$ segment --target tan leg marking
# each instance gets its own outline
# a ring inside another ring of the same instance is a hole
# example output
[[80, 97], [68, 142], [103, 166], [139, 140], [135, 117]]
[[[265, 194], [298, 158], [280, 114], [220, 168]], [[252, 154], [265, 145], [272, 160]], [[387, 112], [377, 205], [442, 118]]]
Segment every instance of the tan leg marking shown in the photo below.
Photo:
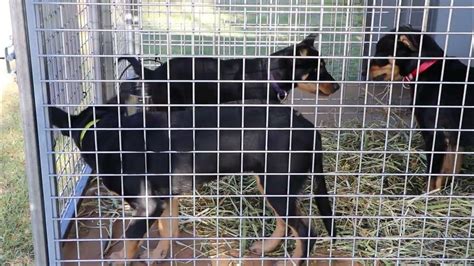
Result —
[[[179, 223], [178, 219], [179, 213], [179, 202], [177, 198], [171, 199], [169, 204], [167, 204], [158, 222], [158, 227], [161, 237], [166, 238], [175, 238], [179, 236]], [[163, 259], [168, 255], [169, 251], [172, 241], [168, 239], [163, 239], [159, 241], [157, 246], [150, 255], [152, 259]], [[166, 217], [170, 217], [174, 219], [165, 219]]]
[[[448, 177], [454, 174], [458, 174], [460, 172], [463, 160], [463, 154], [458, 154], [451, 153], [449, 154], [444, 154], [443, 161], [441, 170], [441, 174], [445, 174], [447, 176], [440, 176], [434, 179], [433, 185], [433, 189], [442, 189], [450, 178]], [[446, 139], [447, 145], [446, 152], [456, 152], [456, 148], [455, 145], [451, 145]], [[458, 151], [461, 152], [463, 151], [463, 147], [459, 147]], [[433, 177], [432, 180], [433, 182]]]
[[[282, 240], [281, 238], [285, 236], [287, 226], [283, 219], [276, 217], [276, 227], [271, 236], [272, 239], [269, 239], [264, 241], [260, 241], [254, 242], [250, 248], [251, 252], [258, 254], [267, 253], [274, 251], [280, 244]], [[263, 187], [258, 176], [256, 178], [257, 187], [261, 194], [265, 195]], [[267, 204], [277, 216], [277, 214], [271, 205], [267, 200]]]
[[286, 224], [283, 219], [279, 218], [276, 218], [276, 227], [272, 234], [269, 238], [273, 238], [263, 241], [258, 241], [254, 242], [250, 248], [251, 251], [256, 254], [265, 254], [273, 251], [278, 248], [282, 240], [281, 238], [285, 236], [286, 230]]
[[292, 265], [300, 265], [304, 262], [301, 258], [303, 257], [304, 253], [302, 240], [300, 239], [299, 238], [300, 237], [296, 229], [290, 226], [293, 236], [297, 237], [298, 239], [296, 239], [295, 248], [292, 255], [291, 259], [284, 261], [280, 261], [276, 263], [277, 266]]
[[[120, 250], [114, 252], [109, 255], [108, 258], [113, 260], [134, 259], [139, 248], [140, 240], [125, 240], [124, 243], [124, 247]], [[122, 262], [114, 262], [113, 265], [124, 265], [124, 263]]]
[[[299, 258], [303, 257], [304, 253], [302, 241], [301, 239], [296, 239], [295, 249], [294, 250], [292, 256], [292, 258], [297, 259], [296, 263], [299, 264], [300, 262], [298, 258]], [[290, 226], [291, 229], [293, 234], [296, 238], [298, 238], [300, 237], [296, 229]]]
[[428, 191], [430, 192], [436, 189], [436, 181], [438, 178], [434, 176], [432, 176], [431, 175], [430, 180], [428, 187]]

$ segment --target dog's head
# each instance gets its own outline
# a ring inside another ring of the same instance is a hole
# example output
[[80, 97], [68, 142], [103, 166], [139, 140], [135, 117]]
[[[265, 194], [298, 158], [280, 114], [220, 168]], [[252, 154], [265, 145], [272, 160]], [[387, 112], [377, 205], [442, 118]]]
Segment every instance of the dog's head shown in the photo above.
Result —
[[[375, 59], [371, 59], [370, 70], [370, 77], [374, 80], [402, 80], [403, 77], [408, 75], [418, 66], [418, 57], [439, 57], [443, 55], [443, 51], [438, 45], [433, 38], [427, 35], [422, 35], [420, 30], [414, 29], [409, 25], [400, 27], [397, 34], [391, 34], [383, 36], [378, 42], [376, 46]], [[420, 49], [420, 42], [422, 45]], [[422, 43], [421, 38], [423, 38]]]
[[[329, 95], [335, 92], [340, 88], [338, 83], [334, 79], [327, 71], [324, 59], [320, 58], [313, 58], [319, 56], [318, 50], [314, 47], [314, 43], [317, 37], [317, 34], [309, 34], [302, 42], [273, 53], [272, 56], [296, 56], [296, 60], [294, 63], [295, 70], [294, 71], [295, 79], [299, 81], [296, 87], [303, 91], [309, 92], [314, 94], [319, 92], [325, 95]], [[280, 59], [272, 59], [272, 69], [276, 69], [277, 76], [276, 79], [285, 80], [292, 80], [293, 59], [287, 58], [282, 58]], [[325, 81], [320, 83], [313, 82], [309, 83], [303, 81]], [[274, 68], [273, 63], [277, 64]]]

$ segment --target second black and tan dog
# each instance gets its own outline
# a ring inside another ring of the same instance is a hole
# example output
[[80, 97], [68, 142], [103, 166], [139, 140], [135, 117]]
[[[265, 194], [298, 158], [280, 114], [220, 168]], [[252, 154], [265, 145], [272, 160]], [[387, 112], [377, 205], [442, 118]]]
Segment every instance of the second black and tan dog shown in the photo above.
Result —
[[[248, 105], [242, 113], [241, 107], [220, 107], [219, 115], [216, 107], [197, 107], [194, 113], [190, 110], [170, 112], [171, 132], [168, 128], [168, 112], [157, 112], [139, 113], [129, 116], [118, 114], [116, 107], [89, 107], [76, 116], [70, 116], [59, 108], [50, 108], [50, 118], [53, 125], [60, 128], [63, 134], [72, 138], [81, 151], [83, 159], [101, 176], [105, 186], [125, 199], [135, 211], [135, 219], [131, 220], [125, 234], [125, 248], [110, 255], [113, 260], [136, 257], [141, 237], [147, 232], [147, 219], [150, 227], [159, 216], [166, 218], [159, 219], [160, 235], [165, 238], [178, 237], [178, 203], [176, 198], [170, 199], [171, 195], [193, 195], [193, 188], [216, 179], [217, 173], [242, 174], [255, 173], [259, 190], [275, 213], [277, 225], [269, 240], [255, 242], [250, 249], [257, 253], [267, 253], [278, 247], [288, 225], [296, 239], [296, 246], [291, 261], [300, 264], [314, 244], [315, 230], [309, 230], [307, 220], [298, 217], [300, 213], [295, 195], [300, 193], [308, 176], [314, 174], [316, 203], [327, 231], [332, 236], [336, 236], [336, 229], [333, 225], [332, 211], [323, 173], [323, 158], [320, 134], [316, 130], [311, 122], [287, 107], [279, 106], [267, 108]], [[167, 256], [170, 243], [169, 239], [163, 239], [151, 253], [152, 259], [158, 260]], [[264, 128], [268, 116], [268, 131]], [[175, 219], [165, 219], [171, 216]]]
[[[391, 34], [383, 37], [377, 42], [375, 57], [371, 62], [370, 71], [371, 77], [376, 80], [402, 80], [409, 85], [415, 107], [415, 116], [424, 139], [427, 162], [427, 170], [433, 174], [429, 180], [428, 190], [432, 190], [442, 188], [449, 177], [460, 172], [463, 159], [462, 153], [456, 156], [455, 151], [462, 152], [465, 147], [474, 145], [474, 89], [474, 68], [469, 68], [460, 61], [454, 58], [438, 59], [444, 57], [444, 52], [431, 36], [423, 34], [418, 30], [414, 29], [410, 26], [404, 26], [399, 29], [398, 34]], [[445, 65], [443, 69], [443, 60]]]
[[[149, 91], [154, 104], [189, 104], [193, 103], [202, 104], [209, 104], [222, 103], [247, 99], [255, 99], [268, 100], [272, 102], [281, 102], [286, 98], [289, 92], [295, 85], [300, 90], [312, 93], [319, 92], [324, 95], [330, 95], [339, 89], [339, 85], [327, 71], [324, 59], [318, 57], [319, 53], [314, 45], [317, 34], [310, 34], [302, 42], [285, 48], [272, 54], [269, 58], [237, 59], [221, 60], [214, 58], [174, 58], [153, 70], [144, 67], [142, 76], [142, 65], [138, 59], [131, 57], [123, 57], [118, 60], [128, 60], [133, 67], [135, 72], [148, 83]], [[243, 82], [246, 81], [270, 81], [270, 91], [267, 86], [268, 82]], [[170, 94], [168, 100], [168, 85]], [[160, 110], [167, 110], [162, 108], [156, 108]]]

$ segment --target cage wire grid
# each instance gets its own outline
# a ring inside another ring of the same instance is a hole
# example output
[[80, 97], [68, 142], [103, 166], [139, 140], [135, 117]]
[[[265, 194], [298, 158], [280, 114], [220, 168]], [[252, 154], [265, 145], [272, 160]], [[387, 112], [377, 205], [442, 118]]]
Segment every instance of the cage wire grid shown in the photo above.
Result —
[[[119, 130], [119, 150], [81, 152], [71, 139], [60, 135], [60, 130], [49, 123], [48, 114], [52, 106], [59, 107], [73, 115], [92, 105], [94, 121], [102, 106], [125, 107], [128, 113], [151, 113], [155, 107], [166, 107], [169, 114], [173, 107], [188, 107], [194, 112], [204, 105], [195, 102], [183, 105], [170, 103], [169, 89], [174, 82], [192, 82], [193, 99], [197, 93], [196, 83], [217, 83], [219, 94], [231, 83], [248, 84], [264, 83], [270, 91], [269, 80], [225, 80], [218, 74], [216, 80], [182, 80], [173, 80], [167, 67], [168, 104], [153, 103], [146, 89], [159, 81], [142, 79], [118, 57], [133, 55], [146, 67], [157, 69], [172, 58], [192, 58], [192, 68], [196, 69], [196, 59], [210, 57], [221, 59], [268, 59], [270, 54], [300, 42], [311, 33], [316, 33], [315, 47], [321, 54], [312, 58], [327, 63], [327, 70], [340, 85], [340, 90], [328, 97], [292, 89], [284, 103], [278, 105], [266, 103], [251, 105], [267, 109], [265, 125], [251, 129], [266, 132], [265, 149], [245, 150], [245, 154], [264, 153], [266, 170], [269, 163], [269, 135], [271, 131], [289, 130], [289, 144], [292, 135], [308, 129], [295, 127], [291, 118], [287, 127], [269, 128], [269, 114], [276, 108], [290, 108], [311, 121], [322, 136], [322, 152], [313, 151], [310, 175], [325, 179], [328, 186], [334, 225], [338, 230], [337, 237], [330, 237], [325, 230], [315, 203], [314, 179], [310, 177], [301, 194], [290, 194], [288, 190], [282, 197], [299, 199], [300, 214], [294, 217], [305, 219], [316, 233], [314, 249], [304, 251], [307, 263], [375, 264], [448, 263], [471, 264], [474, 254], [472, 244], [474, 207], [474, 153], [472, 149], [448, 151], [457, 160], [464, 156], [463, 172], [449, 174], [456, 180], [440, 191], [427, 192], [425, 178], [435, 178], [427, 166], [427, 153], [435, 154], [434, 147], [425, 152], [420, 131], [445, 131], [460, 135], [473, 129], [418, 128], [410, 93], [401, 81], [372, 81], [368, 76], [377, 41], [386, 34], [401, 34], [389, 31], [407, 23], [434, 37], [445, 53], [440, 59], [417, 56], [419, 66], [422, 59], [439, 59], [445, 64], [454, 55], [470, 68], [473, 56], [474, 42], [472, 27], [463, 25], [470, 16], [472, 22], [473, 4], [469, 1], [385, 0], [275, 0], [153, 1], [118, 0], [109, 2], [80, 0], [76, 1], [31, 1], [26, 4], [32, 57], [39, 58], [34, 70], [36, 115], [39, 119], [38, 131], [47, 141], [40, 143], [49, 260], [51, 264], [88, 263], [106, 264], [111, 261], [110, 254], [127, 245], [123, 235], [129, 222], [141, 218], [133, 217], [133, 210], [125, 201], [123, 179], [128, 176], [144, 176], [145, 192], [150, 189], [148, 179], [160, 176], [174, 178], [184, 173], [150, 173], [145, 159], [145, 173], [125, 174], [100, 173], [85, 165], [80, 155], [94, 154], [96, 166], [101, 154], [118, 153], [120, 157], [140, 153], [123, 150], [125, 131], [142, 131], [145, 144], [151, 141], [146, 132], [159, 130], [143, 122], [140, 127], [122, 128], [120, 118], [116, 129], [72, 128], [69, 118], [67, 132], [93, 132], [96, 148], [99, 132]], [[196, 123], [193, 115], [192, 127], [173, 128], [169, 119], [164, 130], [171, 134], [180, 130], [192, 130], [191, 175], [193, 179], [192, 192], [186, 195], [160, 196], [148, 193], [134, 198], [144, 198], [146, 211], [151, 199], [162, 198], [170, 204], [172, 199], [179, 199], [179, 215], [170, 218], [149, 216], [145, 226], [152, 228], [142, 237], [128, 240], [140, 240], [139, 257], [122, 259], [139, 265], [159, 262], [200, 265], [209, 264], [268, 264], [274, 262], [292, 263], [291, 256], [297, 242], [287, 226], [281, 243], [273, 252], [254, 254], [248, 250], [257, 240], [272, 241], [269, 236], [276, 226], [272, 208], [259, 192], [253, 175], [288, 176], [286, 186], [292, 177], [309, 173], [246, 173], [242, 162], [239, 170], [231, 173], [199, 173], [195, 171], [196, 155], [216, 152], [218, 169], [221, 157], [236, 151], [196, 150]], [[179, 220], [179, 236], [160, 236], [152, 220], [167, 220]], [[416, 91], [420, 84], [437, 84], [444, 89], [453, 84], [464, 85], [464, 102], [470, 82], [466, 74], [465, 80], [437, 82], [413, 81]], [[244, 161], [244, 135], [249, 129], [244, 127], [222, 128], [217, 119], [217, 126], [205, 130], [232, 130], [240, 133], [240, 162]], [[158, 259], [151, 257], [159, 240], [172, 240], [168, 256]], [[121, 193], [112, 193], [99, 179], [114, 175], [121, 186]], [[124, 102], [120, 98], [125, 83], [134, 86], [135, 94]], [[314, 173], [314, 162], [318, 152], [323, 154], [324, 173]], [[194, 179], [211, 174], [218, 178], [197, 188]], [[296, 82], [295, 60], [292, 60], [291, 81], [281, 80], [281, 84]], [[276, 151], [271, 154], [288, 153], [290, 158], [306, 152], [296, 150]], [[462, 113], [474, 107], [465, 103], [442, 108], [460, 108]], [[436, 122], [439, 116], [441, 97], [436, 104], [424, 106], [436, 109]], [[246, 104], [232, 104], [241, 108], [243, 126]], [[167, 152], [170, 172], [174, 151]], [[299, 59], [295, 48], [292, 54], [281, 58]], [[141, 152], [145, 158], [151, 158], [154, 152]], [[230, 106], [220, 102], [204, 106]], [[289, 218], [287, 205], [284, 221]], [[223, 67], [218, 61], [217, 72]], [[319, 86], [330, 82], [318, 81]], [[221, 141], [217, 133], [217, 147]]]

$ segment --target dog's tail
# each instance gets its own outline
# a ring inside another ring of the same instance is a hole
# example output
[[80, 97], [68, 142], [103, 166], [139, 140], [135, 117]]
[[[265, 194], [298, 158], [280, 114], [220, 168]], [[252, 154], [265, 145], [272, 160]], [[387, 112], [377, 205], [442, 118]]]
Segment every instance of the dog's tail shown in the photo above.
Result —
[[[71, 127], [69, 125], [69, 114], [61, 109], [60, 109], [56, 107], [50, 107], [49, 110], [49, 116], [51, 125], [61, 129], [67, 128]], [[69, 136], [69, 130], [61, 130], [61, 133], [66, 136]], [[73, 118], [71, 116], [71, 122]]]
[[[323, 222], [328, 233], [331, 237], [336, 237], [337, 233], [336, 227], [334, 223], [333, 218], [331, 218], [333, 215], [331, 203], [330, 203], [328, 191], [325, 178], [323, 175], [317, 175], [313, 177], [315, 186], [314, 194], [318, 196], [316, 196], [316, 204], [320, 213], [320, 215], [324, 217]], [[322, 161], [322, 154], [316, 154], [314, 169], [318, 170], [322, 173], [323, 168]]]

